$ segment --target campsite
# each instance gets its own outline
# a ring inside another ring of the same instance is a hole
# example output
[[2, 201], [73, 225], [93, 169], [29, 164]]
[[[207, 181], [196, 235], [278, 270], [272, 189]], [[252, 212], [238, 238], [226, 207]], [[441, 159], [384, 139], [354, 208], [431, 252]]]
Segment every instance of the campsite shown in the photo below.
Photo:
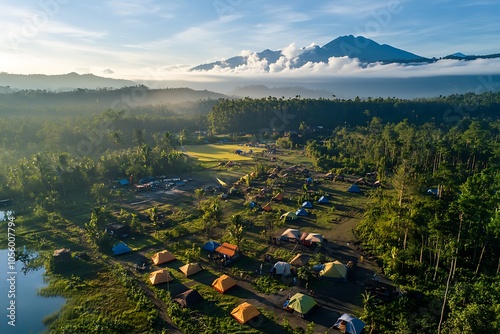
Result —
[[[370, 278], [377, 269], [374, 264], [365, 262], [348, 283], [339, 284], [332, 281], [315, 279], [318, 275], [311, 271], [306, 280], [297, 278], [297, 271], [301, 266], [291, 266], [287, 263], [297, 254], [309, 255], [312, 264], [322, 260], [358, 261], [359, 255], [354, 247], [353, 226], [360, 217], [365, 197], [353, 196], [347, 191], [348, 183], [327, 181], [320, 181], [323, 173], [314, 173], [316, 183], [308, 181], [311, 191], [305, 193], [309, 200], [294, 204], [305, 195], [301, 187], [304, 179], [301, 172], [284, 180], [274, 179], [280, 185], [269, 187], [267, 165], [275, 166], [280, 154], [278, 149], [273, 156], [276, 160], [270, 163], [270, 157], [254, 156], [252, 163], [241, 161], [228, 167], [208, 160], [203, 160], [207, 170], [184, 175], [191, 179], [185, 187], [135, 194], [133, 199], [121, 203], [126, 208], [147, 215], [154, 206], [164, 222], [156, 234], [160, 240], [174, 240], [164, 244], [174, 260], [163, 264], [154, 261], [160, 253], [152, 254], [153, 250], [161, 251], [153, 243], [116, 259], [126, 268], [140, 261], [137, 257], [153, 258], [153, 265], [166, 268], [173, 279], [168, 281], [168, 287], [158, 287], [174, 296], [183, 294], [189, 289], [193, 289], [201, 294], [203, 301], [189, 309], [201, 311], [215, 301], [207, 295], [207, 288], [211, 286], [221, 294], [217, 296], [218, 303], [248, 302], [262, 312], [260, 319], [248, 323], [258, 331], [267, 332], [273, 322], [287, 321], [294, 328], [305, 328], [313, 322], [316, 333], [334, 332], [332, 320], [346, 311], [359, 315], [362, 307], [361, 296], [363, 289], [360, 283]], [[228, 225], [224, 228], [215, 228], [208, 234], [201, 222], [176, 221], [200, 202], [216, 200], [225, 217], [238, 216], [253, 223], [244, 227], [244, 242], [238, 247], [229, 243], [235, 240], [223, 230], [232, 228]], [[304, 318], [303, 315], [293, 316], [282, 307], [290, 292], [313, 293], [320, 306]], [[189, 260], [198, 262], [204, 270], [186, 276]], [[294, 242], [286, 241], [281, 235], [287, 227], [296, 232]], [[239, 194], [221, 199], [221, 194], [228, 191], [230, 187], [237, 187]], [[296, 208], [307, 208], [313, 213], [307, 216], [295, 215]], [[299, 169], [296, 165], [281, 161], [280, 168]], [[250, 188], [241, 178], [254, 173]], [[256, 177], [256, 163], [262, 165], [261, 177]], [[194, 194], [195, 189], [207, 189], [201, 197]], [[276, 262], [286, 264], [285, 269], [275, 267]], [[304, 234], [304, 240], [299, 240], [303, 234], [298, 229], [314, 232]], [[267, 286], [261, 287], [259, 281], [266, 282]], [[286, 160], [290, 161], [290, 153], [286, 152]], [[332, 206], [338, 208], [332, 215]], [[270, 225], [270, 219], [279, 221]], [[133, 246], [136, 240], [129, 238]], [[314, 170], [310, 164], [307, 169]], [[195, 254], [190, 254], [190, 247]]]
[[[309, 255], [312, 264], [329, 259], [344, 261], [357, 260], [359, 255], [354, 247], [353, 226], [360, 217], [365, 197], [352, 195], [346, 191], [349, 184], [323, 179], [323, 173], [315, 173], [313, 167], [299, 155], [302, 166], [292, 164], [294, 153], [275, 150], [273, 156], [254, 153], [251, 162], [235, 159], [236, 164], [219, 164], [216, 155], [212, 161], [203, 161], [205, 169], [159, 179], [159, 187], [138, 192], [124, 182], [118, 189], [118, 194], [107, 206], [130, 218], [132, 214], [139, 218], [142, 232], [138, 233], [137, 225], [125, 218], [107, 226], [106, 243], [100, 247], [104, 255], [99, 260], [94, 252], [85, 264], [73, 263], [65, 269], [59, 266], [55, 271], [63, 275], [53, 281], [47, 291], [58, 291], [56, 287], [66, 281], [65, 275], [73, 277], [78, 271], [82, 280], [92, 277], [91, 271], [96, 265], [102, 268], [108, 265], [119, 266], [128, 283], [143, 291], [151, 312], [159, 312], [159, 317], [175, 326], [188, 319], [193, 312], [207, 319], [213, 318], [229, 319], [236, 304], [247, 302], [259, 312], [259, 316], [241, 325], [229, 321], [231, 328], [246, 326], [257, 332], [266, 332], [286, 323], [293, 328], [314, 328], [315, 333], [334, 332], [332, 319], [347, 311], [358, 316], [362, 308], [360, 283], [370, 277], [377, 266], [365, 261], [349, 283], [340, 284], [315, 278], [314, 271], [298, 279], [299, 267], [287, 263], [297, 254]], [[292, 314], [282, 307], [290, 292], [308, 294], [313, 293], [319, 307], [305, 317], [301, 314]], [[195, 209], [213, 201], [217, 204], [225, 222], [208, 231], [202, 220], [191, 213]], [[238, 216], [242, 242], [237, 247], [238, 238], [227, 231], [232, 229], [230, 217]], [[281, 234], [288, 228], [296, 232], [294, 240], [284, 240]], [[173, 179], [185, 180], [185, 185], [161, 186]], [[315, 178], [314, 182], [306, 181], [301, 172], [305, 165], [311, 172], [307, 178]], [[293, 214], [301, 207], [310, 211], [307, 216]], [[217, 277], [228, 277], [231, 283], [217, 283]], [[283, 175], [286, 169], [289, 177], [268, 178], [269, 174]], [[236, 188], [238, 192], [223, 198], [220, 194], [229, 193], [230, 188]], [[174, 301], [188, 311], [176, 311]], [[192, 290], [198, 294], [186, 299], [185, 294]], [[279, 260], [285, 268], [272, 269]], [[305, 181], [309, 185], [307, 193], [301, 188]], [[145, 185], [157, 179], [153, 178], [140, 182]], [[234, 149], [233, 145], [226, 148], [229, 152]], [[80, 266], [80, 270], [74, 272], [74, 266]], [[189, 332], [190, 325], [181, 331]], [[246, 312], [234, 311], [240, 316]], [[250, 183], [244, 179], [250, 175]], [[72, 250], [79, 247], [71, 244]], [[217, 309], [207, 310], [215, 305]]]
[[[398, 150], [406, 150], [412, 141], [390, 145], [373, 135], [370, 142], [382, 152], [376, 162], [369, 160], [372, 151], [365, 140], [370, 132], [383, 131], [374, 127], [336, 129], [335, 136], [317, 141], [313, 139], [290, 146], [290, 135], [276, 134], [273, 140], [257, 141], [254, 135], [241, 135], [240, 141], [228, 142], [232, 136], [221, 135], [210, 138], [210, 146], [181, 144], [167, 135], [157, 136], [155, 146], [145, 145], [104, 153], [97, 160], [41, 155], [10, 170], [13, 177], [3, 198], [10, 198], [7, 208], [16, 212], [16, 232], [20, 244], [41, 254], [35, 263], [27, 263], [25, 271], [44, 265], [48, 286], [39, 291], [42, 296], [62, 296], [68, 301], [59, 313], [46, 318], [45, 323], [52, 332], [91, 333], [95, 323], [106, 333], [134, 332], [143, 333], [277, 333], [336, 333], [340, 330], [386, 332], [392, 328], [407, 328], [431, 334], [439, 324], [446, 282], [453, 286], [443, 320], [454, 316], [447, 308], [462, 309], [457, 289], [467, 283], [467, 300], [486, 308], [489, 304], [481, 304], [482, 286], [495, 287], [493, 278], [484, 275], [497, 269], [495, 229], [497, 218], [494, 208], [498, 181], [494, 170], [488, 168], [458, 184], [444, 179], [454, 174], [440, 167], [441, 157], [428, 151], [412, 165], [399, 165]], [[485, 207], [479, 211], [489, 224], [484, 229], [475, 223], [470, 209], [482, 203]], [[406, 133], [403, 121], [395, 131], [395, 125], [387, 125], [387, 140]], [[421, 179], [413, 171], [418, 168], [436, 173], [435, 178]], [[487, 166], [476, 157], [463, 159], [473, 169]], [[420, 131], [438, 131], [428, 127], [415, 127]], [[463, 326], [447, 321], [447, 328]], [[456, 207], [463, 211], [463, 216], [456, 215]], [[305, 131], [300, 136], [317, 136]], [[475, 285], [475, 279], [487, 285]], [[30, 177], [19, 177], [21, 171]]]

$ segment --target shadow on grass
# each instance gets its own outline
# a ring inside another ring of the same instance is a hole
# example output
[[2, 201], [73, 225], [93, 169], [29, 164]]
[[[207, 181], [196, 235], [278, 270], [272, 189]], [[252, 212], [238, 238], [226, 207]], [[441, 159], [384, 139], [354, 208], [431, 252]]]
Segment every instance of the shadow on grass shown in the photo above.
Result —
[[54, 266], [51, 271], [52, 273], [60, 275], [67, 278], [72, 277], [78, 277], [83, 279], [90, 280], [94, 279], [98, 277], [98, 273], [104, 268], [101, 264], [96, 263], [91, 260], [86, 261], [81, 259], [72, 258], [71, 260], [67, 262], [54, 264]]
[[193, 281], [190, 285], [196, 284], [198, 283], [210, 286], [213, 282], [218, 276], [208, 270], [202, 270], [202, 271], [193, 275], [188, 278], [193, 280]]
[[175, 279], [172, 281], [163, 283], [155, 285], [155, 289], [162, 290], [166, 292], [170, 292], [170, 294], [173, 298], [179, 294], [189, 290], [189, 288], [177, 279]]

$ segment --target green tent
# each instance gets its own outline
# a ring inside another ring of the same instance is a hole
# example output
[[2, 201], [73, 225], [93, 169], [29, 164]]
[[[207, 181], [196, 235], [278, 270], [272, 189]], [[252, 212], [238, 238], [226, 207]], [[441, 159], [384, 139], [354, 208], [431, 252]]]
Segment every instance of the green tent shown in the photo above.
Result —
[[297, 215], [293, 212], [288, 212], [284, 214], [280, 217], [280, 219], [289, 220], [295, 220], [297, 219]]
[[307, 313], [316, 305], [317, 305], [316, 301], [311, 297], [307, 295], [305, 295], [301, 293], [296, 293], [295, 295], [290, 298], [286, 307], [296, 312], [301, 316], [303, 316]]

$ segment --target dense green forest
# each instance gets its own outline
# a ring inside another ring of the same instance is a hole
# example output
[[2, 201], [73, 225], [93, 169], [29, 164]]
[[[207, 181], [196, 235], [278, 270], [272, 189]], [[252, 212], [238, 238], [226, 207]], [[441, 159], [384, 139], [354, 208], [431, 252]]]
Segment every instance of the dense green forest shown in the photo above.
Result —
[[[386, 275], [420, 297], [418, 304], [406, 296], [388, 304], [378, 304], [367, 294], [363, 319], [379, 333], [454, 333], [500, 333], [500, 173], [500, 93], [470, 94], [411, 100], [376, 98], [348, 100], [332, 99], [239, 99], [203, 100], [186, 105], [175, 110], [166, 106], [130, 105], [115, 108], [73, 104], [63, 95], [54, 95], [67, 101], [50, 106], [29, 102], [29, 94], [49, 94], [37, 92], [22, 92], [20, 96], [27, 104], [16, 107], [13, 99], [0, 105], [0, 111], [4, 116], [0, 121], [0, 192], [2, 196], [32, 205], [39, 215], [46, 215], [64, 194], [78, 189], [92, 195], [98, 203], [106, 203], [108, 194], [102, 186], [103, 181], [132, 175], [136, 180], [144, 176], [191, 169], [195, 166], [177, 149], [183, 143], [201, 143], [218, 140], [215, 133], [233, 138], [235, 133], [251, 133], [256, 140], [277, 139], [277, 144], [283, 147], [303, 150], [303, 154], [312, 158], [318, 171], [360, 175], [375, 172], [382, 186], [369, 192], [371, 200], [356, 231], [364, 250], [378, 260]], [[195, 135], [193, 131], [209, 129], [212, 133]], [[83, 91], [74, 94], [90, 94], [92, 101], [96, 92]], [[48, 115], [66, 116], [45, 118]]]
[[407, 100], [395, 98], [374, 98], [347, 100], [334, 98], [330, 99], [305, 99], [298, 97], [291, 99], [287, 99], [271, 97], [260, 99], [222, 99], [212, 110], [209, 115], [209, 123], [212, 130], [219, 133], [267, 130], [272, 131], [278, 129], [277, 131], [298, 129], [301, 123], [314, 127], [321, 126], [329, 129], [333, 129], [339, 126], [349, 126], [366, 125], [373, 117], [377, 117], [384, 123], [390, 122], [396, 123], [406, 119], [414, 124], [420, 124], [428, 123], [449, 125], [465, 117], [478, 117], [482, 119], [495, 118], [500, 104], [500, 93], [487, 93], [479, 94], [469, 93], [469, 94]]
[[500, 244], [500, 196], [497, 192], [500, 188], [499, 121], [475, 121], [465, 119], [449, 129], [436, 128], [433, 124], [415, 125], [408, 122], [381, 124], [379, 119], [373, 118], [368, 127], [360, 127], [350, 130], [342, 129], [332, 136], [321, 141], [310, 140], [305, 147], [306, 154], [314, 157], [318, 168], [340, 172], [355, 172], [360, 174], [370, 171], [377, 171], [379, 176], [393, 192], [379, 188], [370, 194], [372, 201], [366, 210], [364, 220], [355, 228], [367, 251], [378, 257], [387, 275], [406, 286], [426, 294], [425, 303], [414, 305], [403, 298], [397, 304], [377, 306], [367, 300], [365, 306], [368, 321], [375, 322], [383, 333], [396, 328], [398, 333], [433, 332], [439, 327], [443, 333], [483, 333], [500, 331], [499, 303], [500, 299]]

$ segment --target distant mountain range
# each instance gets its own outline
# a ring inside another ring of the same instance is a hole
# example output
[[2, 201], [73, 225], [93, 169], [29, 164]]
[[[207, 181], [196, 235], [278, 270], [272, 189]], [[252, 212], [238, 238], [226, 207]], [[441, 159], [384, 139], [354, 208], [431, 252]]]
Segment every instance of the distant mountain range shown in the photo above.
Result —
[[[270, 69], [272, 64], [277, 64], [284, 61], [288, 61], [287, 65], [290, 68], [299, 68], [308, 63], [328, 63], [329, 58], [334, 57], [342, 57], [357, 58], [360, 62], [368, 64], [377, 62], [382, 63], [430, 63], [439, 60], [435, 58], [426, 58], [407, 51], [396, 48], [386, 44], [380, 44], [370, 39], [360, 36], [347, 35], [339, 37], [322, 46], [316, 45], [295, 50], [296, 54], [289, 55], [286, 49], [274, 51], [267, 49], [261, 52], [253, 54], [231, 57], [225, 60], [199, 65], [191, 68], [191, 71], [208, 71], [216, 68], [225, 69], [233, 69], [249, 63], [250, 57], [257, 56], [259, 60], [263, 60], [267, 61], [267, 66], [266, 71]], [[443, 57], [445, 59], [457, 59], [472, 60], [482, 58], [495, 58], [500, 57], [500, 54], [481, 56], [468, 56], [458, 52], [454, 54]]]
[[66, 74], [56, 75], [33, 74], [27, 75], [15, 74], [11, 74], [4, 72], [0, 72], [0, 90], [5, 93], [9, 91], [9, 89], [38, 89], [56, 91], [69, 91], [79, 88], [84, 89], [107, 88], [112, 88], [114, 89], [123, 87], [137, 85], [134, 81], [119, 79], [115, 79], [102, 77], [91, 74], [79, 74], [74, 72]]
[[[201, 99], [217, 99], [223, 97], [294, 97], [298, 95], [304, 98], [330, 98], [334, 95], [341, 98], [391, 96], [407, 98], [500, 90], [500, 60], [477, 62], [473, 60], [500, 58], [500, 54], [474, 55], [458, 52], [438, 58], [428, 58], [363, 37], [350, 35], [339, 37], [322, 46], [314, 45], [300, 48], [292, 44], [282, 50], [266, 50], [256, 53], [247, 52], [224, 60], [196, 66], [178, 68], [172, 79], [156, 80], [128, 80], [108, 78], [90, 74], [71, 73], [59, 75], [49, 75], [37, 74], [27, 75], [0, 73], [0, 95], [18, 92], [22, 90], [46, 90], [50, 92], [67, 92], [67, 100], [75, 102], [82, 98], [93, 98], [101, 104], [110, 103], [117, 97], [114, 93], [98, 93], [99, 98], [77, 90], [117, 90], [116, 94], [130, 94], [129, 90], [121, 88], [141, 85], [159, 88], [149, 90], [147, 98], [141, 104], [181, 103], [185, 101], [197, 101]], [[204, 78], [212, 72], [229, 72], [243, 75], [219, 75], [216, 80]], [[48, 93], [43, 102], [49, 105], [60, 103], [51, 101]], [[284, 75], [256, 75], [264, 72], [273, 73], [285, 72]], [[26, 98], [23, 103], [40, 103], [42, 99], [32, 100]], [[182, 72], [188, 70], [192, 72], [184, 76]], [[185, 89], [173, 89], [168, 87], [185, 87]], [[4, 102], [10, 97], [3, 96]], [[107, 74], [113, 74], [110, 69]]]

